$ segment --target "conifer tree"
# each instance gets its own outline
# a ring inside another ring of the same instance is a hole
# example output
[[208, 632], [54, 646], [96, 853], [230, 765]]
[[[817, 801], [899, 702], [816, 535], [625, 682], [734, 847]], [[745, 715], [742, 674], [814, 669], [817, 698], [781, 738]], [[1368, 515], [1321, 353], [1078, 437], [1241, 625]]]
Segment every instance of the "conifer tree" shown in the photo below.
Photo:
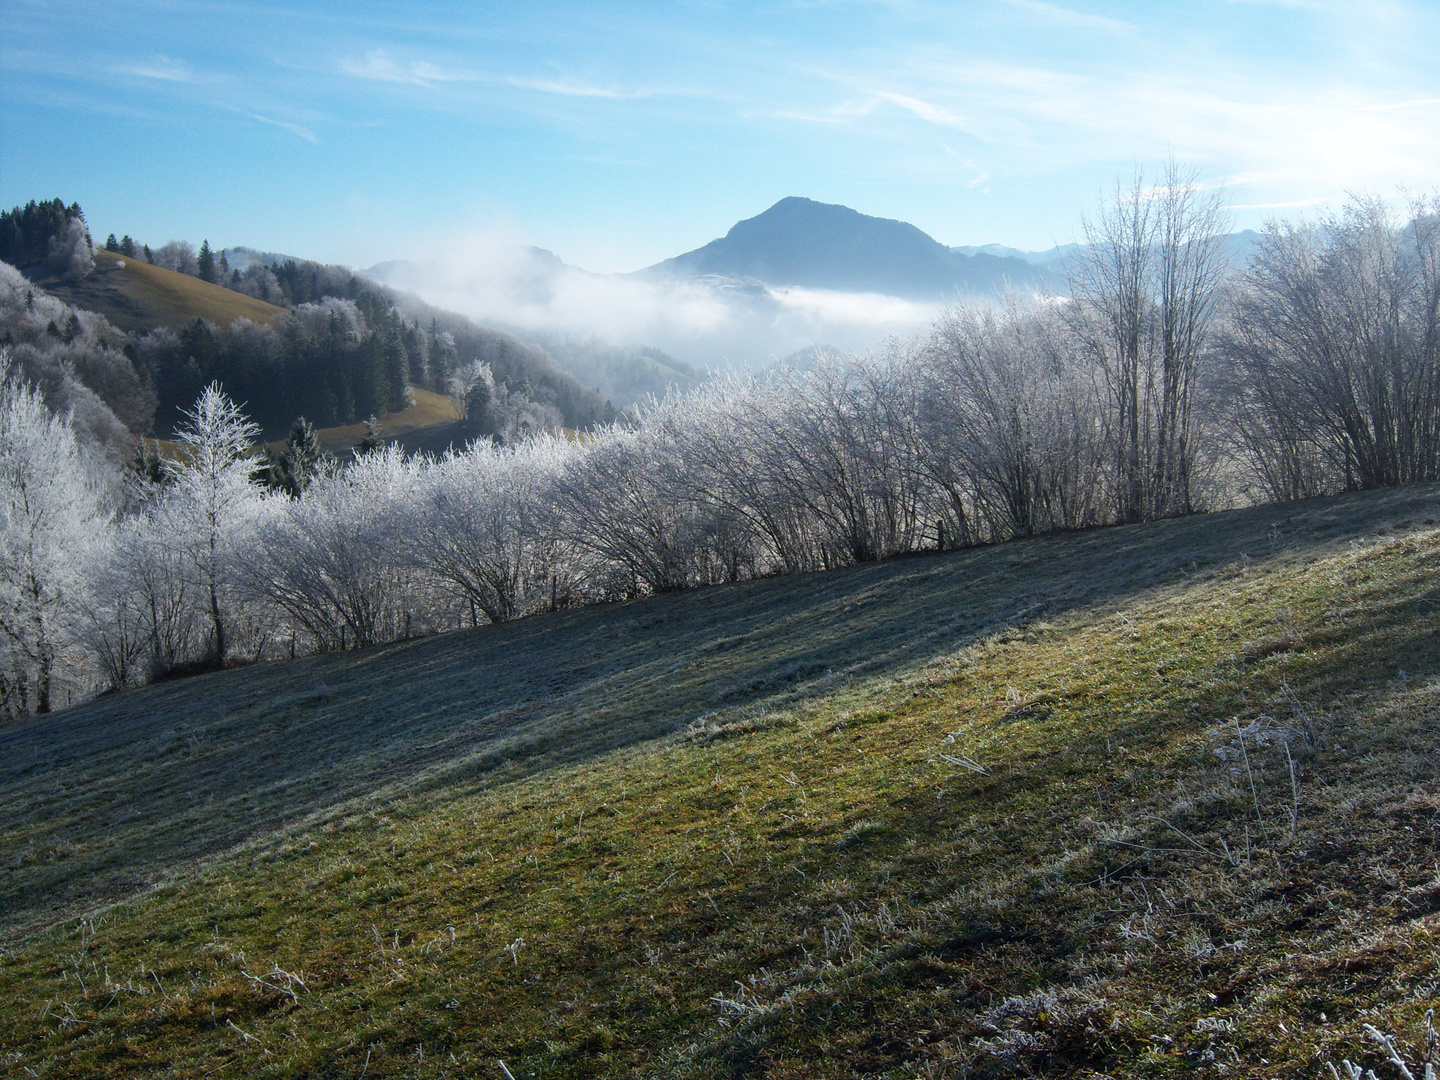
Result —
[[204, 239], [197, 257], [197, 275], [201, 280], [213, 283], [216, 279], [216, 266], [214, 254], [207, 239]]
[[397, 321], [392, 323], [386, 338], [384, 353], [385, 367], [385, 385], [386, 403], [390, 411], [400, 411], [411, 405], [409, 359]]
[[362, 456], [379, 449], [384, 437], [379, 427], [377, 419], [373, 414], [365, 421], [367, 430], [366, 434], [356, 447], [354, 452], [358, 456]]
[[320, 473], [328, 456], [321, 446], [313, 425], [302, 415], [292, 425], [285, 450], [279, 454], [268, 453], [265, 482], [273, 490], [282, 491], [294, 498], [299, 498]]

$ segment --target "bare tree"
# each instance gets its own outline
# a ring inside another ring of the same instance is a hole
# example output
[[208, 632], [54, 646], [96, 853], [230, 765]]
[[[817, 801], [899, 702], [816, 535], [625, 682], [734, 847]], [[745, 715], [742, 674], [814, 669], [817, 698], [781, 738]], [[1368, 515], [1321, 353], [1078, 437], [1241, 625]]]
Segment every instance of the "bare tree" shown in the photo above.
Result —
[[198, 276], [198, 259], [194, 246], [187, 241], [172, 240], [155, 251], [150, 260], [152, 264], [162, 268], [193, 276]]
[[1001, 539], [1094, 524], [1101, 518], [1107, 498], [1107, 473], [1099, 424], [1104, 404], [1074, 353], [1064, 327], [1046, 310], [1022, 310], [1014, 299], [1001, 309], [956, 309], [943, 316], [915, 358], [925, 388], [920, 395], [920, 420], [928, 452], [924, 458], [931, 477], [955, 508], [949, 523], [954, 545], [979, 539]]
[[1242, 449], [1274, 498], [1296, 497], [1332, 487], [1367, 488], [1440, 478], [1440, 226], [1435, 201], [1413, 201], [1410, 222], [1399, 228], [1379, 198], [1353, 198], [1340, 214], [1313, 224], [1271, 222], [1238, 297], [1233, 325], [1224, 342]]
[[94, 265], [92, 241], [82, 219], [73, 216], [67, 223], [64, 231], [49, 240], [47, 252], [47, 266], [68, 281], [81, 281], [93, 271]]
[[416, 463], [406, 461], [398, 447], [390, 445], [357, 457], [347, 469], [330, 471], [314, 480], [299, 499], [270, 498], [245, 537], [245, 557], [235, 561], [235, 572], [250, 594], [270, 600], [311, 636], [317, 648], [360, 647], [408, 635], [414, 627], [416, 581], [401, 554], [399, 540], [417, 470]]
[[457, 590], [469, 607], [495, 624], [556, 605], [572, 595], [577, 582], [560, 534], [546, 519], [551, 487], [569, 460], [579, 455], [579, 445], [563, 439], [537, 438], [503, 449], [479, 441], [460, 454], [449, 455], [423, 469], [414, 486], [416, 506], [403, 524], [405, 549], [411, 562], [444, 586]]
[[1116, 516], [1124, 522], [1191, 511], [1191, 474], [1195, 450], [1193, 402], [1199, 359], [1205, 349], [1226, 264], [1221, 240], [1227, 223], [1220, 195], [1200, 188], [1197, 170], [1182, 167], [1170, 159], [1158, 185], [1151, 189], [1138, 169], [1128, 187], [1117, 183], [1115, 195], [1096, 218], [1082, 220], [1084, 245], [1070, 272], [1073, 323], [1103, 375], [1111, 400], [1107, 426], [1115, 468]]

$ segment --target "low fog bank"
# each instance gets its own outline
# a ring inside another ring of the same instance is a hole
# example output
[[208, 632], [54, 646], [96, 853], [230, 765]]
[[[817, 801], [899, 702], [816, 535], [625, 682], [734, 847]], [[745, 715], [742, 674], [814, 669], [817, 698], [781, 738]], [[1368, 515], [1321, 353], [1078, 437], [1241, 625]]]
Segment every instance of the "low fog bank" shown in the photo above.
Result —
[[381, 263], [362, 272], [383, 284], [419, 296], [428, 303], [525, 336], [572, 337], [659, 349], [691, 367], [757, 369], [812, 346], [861, 351], [873, 348], [892, 335], [910, 335], [932, 322], [943, 305], [874, 294], [775, 286], [734, 278], [671, 278], [649, 274], [595, 274], [567, 264], [550, 252], [522, 245], [473, 243], [415, 260]]

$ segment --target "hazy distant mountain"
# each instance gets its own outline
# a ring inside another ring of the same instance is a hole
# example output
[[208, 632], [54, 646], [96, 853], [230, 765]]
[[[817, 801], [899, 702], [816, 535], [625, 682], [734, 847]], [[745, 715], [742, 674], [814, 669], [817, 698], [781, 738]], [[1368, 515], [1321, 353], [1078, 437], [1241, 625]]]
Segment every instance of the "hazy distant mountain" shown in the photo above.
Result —
[[[987, 255], [1019, 259], [1030, 265], [1043, 268], [1053, 273], [1063, 282], [1066, 260], [1083, 251], [1083, 246], [1077, 243], [1061, 245], [1042, 251], [1027, 251], [995, 243], [978, 246], [960, 246], [949, 249], [956, 254], [968, 256]], [[1236, 268], [1240, 269], [1254, 252], [1260, 240], [1260, 234], [1253, 230], [1244, 230], [1224, 236], [1224, 244], [1227, 254]], [[1064, 292], [1063, 286], [1056, 291]]]
[[915, 299], [940, 299], [962, 294], [994, 294], [1011, 287], [1028, 291], [1057, 284], [1050, 270], [1021, 259], [988, 253], [963, 254], [942, 244], [909, 223], [865, 215], [847, 207], [788, 196], [758, 216], [737, 223], [723, 238], [639, 272], [649, 276], [751, 278], [773, 286], [797, 286], [848, 292], [876, 293]]

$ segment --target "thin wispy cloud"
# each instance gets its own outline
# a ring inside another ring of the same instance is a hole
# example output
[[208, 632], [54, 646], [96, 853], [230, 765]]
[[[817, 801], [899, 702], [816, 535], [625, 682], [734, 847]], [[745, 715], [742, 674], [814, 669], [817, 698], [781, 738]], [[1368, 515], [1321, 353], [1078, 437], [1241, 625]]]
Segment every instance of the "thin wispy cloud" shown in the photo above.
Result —
[[115, 74], [127, 77], [178, 83], [188, 83], [196, 80], [188, 66], [184, 61], [161, 55], [157, 55], [147, 60], [127, 63], [116, 66], [113, 70]]
[[519, 88], [568, 97], [608, 99], [612, 100], [635, 99], [651, 96], [649, 91], [642, 90], [632, 91], [623, 91], [573, 82], [539, 79], [532, 79], [512, 77], [505, 80], [507, 84]]
[[1424, 98], [1418, 99], [1374, 105], [1366, 107], [1361, 111], [1371, 111], [1375, 112], [1440, 106], [1440, 98]]
[[250, 119], [285, 130], [308, 142], [318, 145], [319, 140], [313, 131], [300, 125], [275, 119], [254, 113], [249, 113]]
[[403, 84], [427, 87], [438, 84], [477, 81], [478, 76], [462, 72], [446, 70], [426, 61], [397, 62], [382, 49], [374, 49], [359, 57], [344, 57], [339, 62], [339, 70], [348, 76], [369, 81]]
[[882, 92], [875, 95], [877, 99], [887, 102], [911, 113], [930, 123], [943, 127], [963, 131], [981, 137], [985, 137], [983, 132], [973, 121], [946, 108], [910, 95], [891, 92]]
[[[1386, 176], [1440, 175], [1440, 143], [1431, 136], [1433, 99], [1376, 100], [1376, 92], [1349, 85], [1298, 89], [1287, 79], [1215, 64], [1186, 71], [1162, 62], [1091, 67], [1087, 70], [972, 62], [958, 58], [951, 63], [927, 50], [928, 56], [896, 62], [889, 77], [892, 87], [874, 95], [932, 127], [969, 134], [991, 155], [984, 165], [993, 174], [994, 154], [1006, 155], [1007, 171], [1024, 173], [1087, 162], [1157, 160], [1173, 148], [1180, 157], [1207, 166], [1244, 160], [1247, 182], [1286, 186], [1305, 185], [1332, 194], [1348, 183], [1376, 183]], [[1265, 203], [1303, 203], [1313, 195], [1297, 192]], [[874, 70], [850, 76], [850, 82], [877, 78]]]
[[430, 88], [452, 85], [467, 84], [513, 89], [570, 98], [614, 100], [635, 100], [652, 96], [656, 92], [650, 88], [628, 90], [572, 79], [519, 76], [450, 68], [425, 60], [398, 61], [383, 49], [372, 49], [359, 56], [342, 57], [336, 67], [342, 75], [370, 82]]
[[1137, 30], [1134, 24], [1110, 18], [1077, 11], [1041, 0], [1003, 0], [1008, 6], [1038, 16], [1050, 22], [1067, 27], [1090, 29], [1113, 33], [1129, 34]]
[[1309, 208], [1323, 205], [1327, 200], [1321, 197], [1281, 202], [1247, 203], [1230, 204], [1229, 208], [1233, 211], [1266, 211]]

